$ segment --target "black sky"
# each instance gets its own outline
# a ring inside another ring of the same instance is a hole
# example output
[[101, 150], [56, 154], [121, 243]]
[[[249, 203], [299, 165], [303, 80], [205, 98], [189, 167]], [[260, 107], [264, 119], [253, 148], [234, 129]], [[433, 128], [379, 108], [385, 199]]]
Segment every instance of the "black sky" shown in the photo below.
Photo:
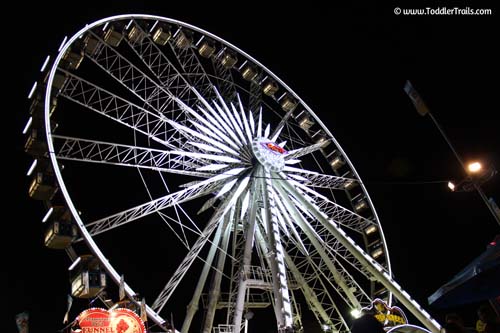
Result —
[[[485, 159], [500, 169], [500, 156], [498, 80], [500, 52], [498, 47], [499, 11], [494, 7], [492, 16], [444, 16], [422, 17], [396, 16], [392, 6], [384, 7], [355, 5], [348, 8], [329, 8], [325, 5], [304, 7], [285, 3], [281, 5], [265, 3], [202, 4], [143, 1], [137, 4], [117, 2], [106, 4], [82, 2], [64, 6], [33, 4], [28, 12], [18, 4], [18, 15], [8, 20], [9, 34], [3, 56], [7, 87], [3, 114], [7, 117], [4, 142], [7, 152], [4, 156], [6, 189], [5, 210], [13, 214], [3, 218], [3, 238], [11, 240], [3, 245], [6, 262], [1, 267], [6, 276], [8, 331], [15, 331], [15, 313], [30, 311], [32, 333], [53, 332], [61, 328], [69, 285], [67, 278], [68, 259], [64, 253], [43, 247], [42, 205], [27, 197], [28, 179], [24, 176], [31, 160], [23, 152], [24, 137], [20, 134], [28, 116], [28, 102], [26, 97], [46, 55], [55, 51], [64, 37], [73, 35], [86, 24], [109, 15], [131, 13], [152, 14], [172, 18], [192, 24], [217, 35], [253, 56], [287, 83], [320, 117], [342, 146], [365, 183], [383, 226], [392, 260], [394, 274], [399, 283], [441, 322], [444, 312], [427, 306], [427, 297], [484, 250], [500, 229], [476, 193], [450, 193], [441, 181], [464, 176], [460, 166], [429, 117], [419, 116], [402, 88], [408, 78], [420, 93], [458, 151], [465, 160], [474, 158]], [[483, 186], [486, 193], [500, 202], [499, 175]], [[476, 319], [469, 309], [452, 309], [466, 312], [465, 316]]]

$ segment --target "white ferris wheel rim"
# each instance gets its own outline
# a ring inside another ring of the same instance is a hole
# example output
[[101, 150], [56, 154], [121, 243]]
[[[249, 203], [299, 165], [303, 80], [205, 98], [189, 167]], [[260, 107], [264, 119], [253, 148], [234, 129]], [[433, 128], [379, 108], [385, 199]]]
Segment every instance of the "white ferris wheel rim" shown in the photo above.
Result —
[[[93, 28], [106, 23], [119, 20], [134, 19], [141, 19], [156, 20], [174, 24], [196, 31], [217, 41], [229, 47], [251, 61], [263, 70], [292, 94], [315, 120], [340, 150], [357, 179], [361, 179], [350, 160], [334, 137], [318, 116], [314, 112], [304, 101], [277, 76], [258, 61], [237, 47], [223, 39], [211, 33], [197, 27], [181, 21], [154, 15], [132, 14], [126, 14], [107, 17], [87, 25], [72, 36], [69, 40], [65, 40], [59, 49], [57, 56], [48, 78], [47, 90], [45, 96], [45, 125], [49, 155], [60, 190], [64, 196], [68, 207], [83, 237], [94, 254], [98, 259], [114, 282], [119, 284], [121, 276], [114, 268], [96, 243], [83, 222], [73, 202], [70, 194], [66, 187], [61, 171], [58, 166], [58, 161], [55, 152], [50, 123], [50, 111], [52, 84], [59, 63], [64, 55], [75, 41]], [[385, 253], [387, 257], [387, 270], [392, 276], [389, 255], [383, 231], [376, 212], [368, 193], [363, 183], [359, 183], [362, 188], [379, 229]], [[160, 315], [149, 307], [147, 307], [148, 316], [159, 325], [163, 325], [165, 321]], [[136, 294], [132, 288], [126, 284], [125, 289], [126, 294], [131, 298]]]

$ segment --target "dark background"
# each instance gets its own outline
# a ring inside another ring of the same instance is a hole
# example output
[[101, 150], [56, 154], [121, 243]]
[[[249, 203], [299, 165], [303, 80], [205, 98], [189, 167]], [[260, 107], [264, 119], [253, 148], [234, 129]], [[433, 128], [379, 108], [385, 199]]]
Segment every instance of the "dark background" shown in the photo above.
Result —
[[[69, 285], [67, 277], [68, 260], [64, 253], [43, 247], [42, 205], [27, 197], [28, 179], [24, 176], [31, 162], [23, 152], [24, 138], [21, 133], [28, 116], [28, 93], [47, 54], [55, 52], [64, 36], [70, 37], [86, 24], [110, 15], [130, 13], [154, 14], [186, 22], [218, 35], [257, 59], [287, 83], [318, 115], [340, 143], [364, 181], [383, 225], [396, 280], [441, 323], [447, 311], [456, 311], [462, 314], [470, 325], [475, 324], [477, 304], [442, 311], [427, 305], [427, 297], [484, 250], [500, 229], [476, 192], [452, 193], [446, 189], [446, 180], [463, 178], [463, 171], [430, 118], [418, 115], [403, 89], [406, 80], [410, 79], [465, 161], [476, 158], [488, 161], [498, 168], [500, 164], [500, 141], [498, 129], [499, 13], [497, 9], [474, 2], [473, 8], [493, 8], [492, 16], [441, 16], [423, 17], [397, 16], [392, 12], [395, 6], [383, 7], [357, 5], [341, 8], [327, 6], [256, 3], [217, 4], [209, 1], [202, 4], [143, 1], [136, 4], [124, 3], [75, 2], [62, 5], [34, 4], [15, 4], [16, 11], [4, 26], [4, 81], [7, 85], [4, 108], [4, 175], [6, 197], [3, 201], [3, 249], [2, 286], [7, 292], [5, 319], [10, 333], [15, 331], [15, 313], [29, 311], [31, 333], [54, 332], [61, 328]], [[482, 186], [485, 192], [500, 202], [499, 175]], [[72, 318], [80, 310], [73, 309]]]

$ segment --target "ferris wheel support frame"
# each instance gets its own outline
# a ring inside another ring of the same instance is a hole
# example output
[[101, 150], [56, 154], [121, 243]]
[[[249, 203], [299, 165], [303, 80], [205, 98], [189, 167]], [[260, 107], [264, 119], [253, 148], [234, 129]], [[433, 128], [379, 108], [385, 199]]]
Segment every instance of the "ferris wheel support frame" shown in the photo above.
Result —
[[[239, 282], [237, 287], [236, 304], [234, 308], [233, 320], [234, 330], [235, 333], [240, 333], [241, 322], [244, 308], [245, 297], [247, 290], [246, 281], [248, 274], [248, 268], [251, 263], [252, 246], [253, 246], [254, 237], [256, 221], [256, 215], [258, 207], [257, 199], [259, 194], [258, 192], [259, 188], [255, 182], [251, 192], [251, 198], [249, 210], [249, 214], [246, 238], [243, 253], [243, 260], [240, 267], [240, 275]], [[260, 174], [260, 169], [259, 166], [255, 172], [256, 176]]]
[[212, 267], [212, 263], [215, 257], [221, 237], [225, 227], [227, 227], [225, 223], [219, 223], [215, 235], [211, 244], [210, 249], [204, 264], [200, 278], [198, 281], [195, 291], [194, 291], [192, 299], [187, 308], [186, 315], [181, 329], [181, 333], [187, 333], [191, 324], [193, 318], [199, 307], [199, 301], [208, 276], [209, 272]]
[[215, 317], [216, 305], [219, 299], [222, 280], [222, 272], [226, 258], [226, 255], [228, 247], [231, 229], [229, 225], [229, 216], [226, 216], [224, 220], [226, 227], [221, 243], [221, 250], [218, 255], [217, 262], [216, 271], [214, 275], [209, 294], [208, 304], [207, 308], [208, 308], [204, 321], [203, 326], [203, 333], [210, 333], [212, 329], [213, 323]]

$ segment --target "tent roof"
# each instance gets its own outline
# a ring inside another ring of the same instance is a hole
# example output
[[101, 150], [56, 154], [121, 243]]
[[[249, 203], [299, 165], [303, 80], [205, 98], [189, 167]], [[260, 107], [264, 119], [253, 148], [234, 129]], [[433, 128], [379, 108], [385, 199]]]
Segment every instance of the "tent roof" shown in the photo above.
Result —
[[439, 308], [443, 308], [462, 305], [494, 298], [500, 295], [500, 234], [487, 247], [484, 252], [471, 262], [448, 282], [442, 286], [428, 298], [429, 304]]

